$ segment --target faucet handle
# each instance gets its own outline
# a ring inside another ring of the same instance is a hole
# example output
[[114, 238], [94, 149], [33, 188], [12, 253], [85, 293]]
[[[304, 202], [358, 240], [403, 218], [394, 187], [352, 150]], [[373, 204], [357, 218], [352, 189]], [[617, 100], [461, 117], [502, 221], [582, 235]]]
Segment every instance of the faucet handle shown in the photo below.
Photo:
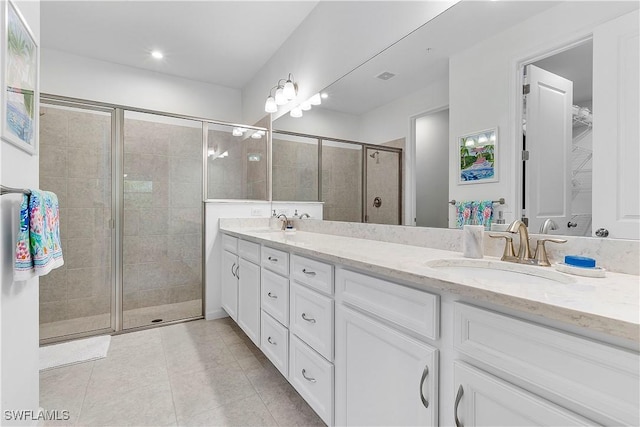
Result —
[[501, 260], [505, 260], [508, 257], [515, 257], [515, 251], [513, 245], [513, 240], [511, 236], [510, 235], [498, 234], [489, 234], [489, 237], [494, 238], [504, 238], [505, 240], [505, 246]]
[[534, 257], [537, 262], [538, 266], [550, 266], [550, 264], [546, 250], [545, 244], [546, 242], [557, 243], [566, 243], [567, 241], [566, 239], [548, 238], [542, 238], [537, 240], [536, 248]]

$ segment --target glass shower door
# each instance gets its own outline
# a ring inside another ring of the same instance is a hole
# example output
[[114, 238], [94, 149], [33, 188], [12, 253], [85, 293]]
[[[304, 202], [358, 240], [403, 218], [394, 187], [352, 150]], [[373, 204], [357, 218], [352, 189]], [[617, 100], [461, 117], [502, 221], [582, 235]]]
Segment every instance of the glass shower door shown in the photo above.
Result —
[[125, 111], [124, 120], [123, 206], [124, 210], [122, 245], [123, 330], [152, 324], [202, 316], [202, 304], [203, 170], [202, 122], [175, 118], [159, 115]]
[[40, 107], [39, 148], [39, 172], [41, 189], [54, 192], [58, 197], [59, 202], [61, 242], [65, 264], [40, 278], [40, 338], [43, 343], [113, 330], [114, 294], [112, 262], [113, 232], [111, 227], [112, 211], [112, 131], [115, 115], [113, 109], [43, 100]]

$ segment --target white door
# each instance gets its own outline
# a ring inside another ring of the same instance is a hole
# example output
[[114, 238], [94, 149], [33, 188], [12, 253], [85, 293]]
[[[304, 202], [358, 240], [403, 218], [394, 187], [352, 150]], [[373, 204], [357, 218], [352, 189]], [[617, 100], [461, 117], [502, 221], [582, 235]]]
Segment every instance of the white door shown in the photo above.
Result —
[[237, 273], [239, 279], [238, 292], [238, 324], [252, 341], [260, 348], [260, 267], [240, 257], [239, 262], [240, 267]]
[[456, 425], [468, 427], [483, 426], [489, 426], [493, 427], [504, 426], [585, 426], [596, 424], [552, 403], [523, 390], [482, 371], [460, 362], [454, 362], [454, 377], [456, 394], [454, 404], [454, 413]]
[[336, 425], [383, 426], [432, 426], [437, 425], [438, 381], [437, 350], [427, 345], [344, 306], [339, 306], [336, 316], [336, 357], [335, 361], [336, 383], [335, 399]]
[[221, 303], [222, 307], [234, 321], [237, 321], [238, 288], [238, 280], [236, 276], [236, 271], [238, 267], [238, 256], [227, 251], [223, 251], [222, 262], [222, 276], [221, 299]]
[[567, 225], [571, 217], [571, 164], [570, 159], [572, 136], [572, 120], [573, 82], [564, 78], [532, 65], [528, 65], [526, 73], [530, 90], [526, 98], [526, 149], [529, 153], [529, 161], [525, 162], [525, 197], [526, 215], [529, 219], [529, 229], [533, 232], [538, 232], [542, 223], [550, 217], [558, 226], [557, 234], [569, 234]]
[[640, 239], [640, 139], [638, 121], [640, 116], [639, 103], [639, 32], [638, 11], [628, 14], [597, 27], [594, 33], [593, 108], [594, 112], [593, 129], [593, 196], [598, 202], [593, 204], [593, 233], [600, 229], [607, 229], [608, 237], [634, 239]]

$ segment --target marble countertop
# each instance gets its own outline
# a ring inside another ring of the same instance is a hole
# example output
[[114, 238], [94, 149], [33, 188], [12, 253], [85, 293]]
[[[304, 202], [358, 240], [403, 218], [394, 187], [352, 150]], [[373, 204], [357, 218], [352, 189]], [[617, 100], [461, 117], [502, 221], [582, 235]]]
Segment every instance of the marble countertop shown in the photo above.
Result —
[[[547, 267], [530, 267], [550, 271], [553, 276], [561, 275], [564, 283], [559, 283], [542, 280], [538, 283], [490, 280], [453, 273], [432, 267], [434, 260], [466, 260], [457, 252], [356, 238], [300, 231], [291, 234], [267, 228], [252, 228], [229, 226], [220, 226], [221, 231], [275, 248], [289, 251], [406, 282], [428, 291], [443, 291], [495, 304], [633, 341], [640, 342], [640, 276], [608, 272], [604, 278], [589, 278], [561, 273]], [[507, 270], [519, 268], [518, 264], [501, 262], [498, 258], [484, 257], [488, 260]]]

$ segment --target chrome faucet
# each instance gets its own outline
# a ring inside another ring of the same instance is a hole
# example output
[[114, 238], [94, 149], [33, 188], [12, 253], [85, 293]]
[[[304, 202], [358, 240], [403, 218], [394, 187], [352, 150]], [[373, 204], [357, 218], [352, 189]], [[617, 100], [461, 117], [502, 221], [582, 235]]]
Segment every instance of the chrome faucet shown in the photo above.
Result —
[[288, 224], [289, 220], [287, 218], [285, 214], [279, 214], [277, 217], [277, 219], [281, 219], [281, 217], [285, 217], [284, 218], [281, 230], [285, 230]]
[[540, 228], [539, 234], [547, 234], [551, 230], [557, 230], [558, 228], [557, 224], [551, 218], [547, 218], [543, 223]]
[[311, 218], [309, 214], [308, 213], [304, 213], [302, 214], [301, 214], [299, 218], [302, 219], [306, 217], [307, 218]]
[[551, 264], [548, 258], [545, 246], [545, 242], [560, 243], [566, 243], [565, 239], [546, 238], [538, 239], [534, 256], [531, 255], [528, 230], [526, 224], [520, 220], [515, 220], [509, 226], [506, 231], [512, 234], [518, 233], [520, 238], [518, 250], [518, 254], [516, 256], [513, 245], [513, 238], [508, 235], [488, 235], [493, 238], [505, 238], [505, 248], [501, 260], [504, 261], [533, 265], [544, 266], [550, 266]]

